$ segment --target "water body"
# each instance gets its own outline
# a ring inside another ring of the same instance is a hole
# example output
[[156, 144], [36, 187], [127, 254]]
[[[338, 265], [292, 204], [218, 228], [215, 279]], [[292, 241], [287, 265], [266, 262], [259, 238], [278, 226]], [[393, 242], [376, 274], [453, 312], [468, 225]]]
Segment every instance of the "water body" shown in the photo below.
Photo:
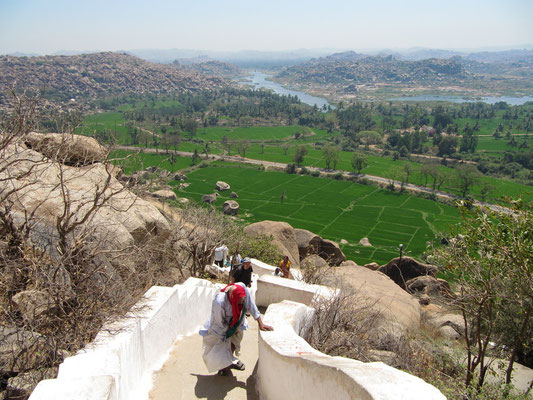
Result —
[[390, 98], [389, 101], [414, 101], [418, 102], [433, 101], [438, 101], [458, 103], [473, 102], [481, 102], [489, 104], [494, 104], [502, 101], [507, 103], [510, 105], [521, 105], [529, 101], [533, 101], [533, 97], [528, 96], [524, 97], [510, 97], [504, 96], [492, 97], [492, 96], [473, 98], [466, 98], [457, 96], [423, 95], [417, 96], [410, 96]]
[[287, 95], [296, 96], [304, 103], [321, 108], [325, 105], [327, 107], [328, 105], [332, 107], [326, 99], [313, 96], [307, 93], [284, 88], [281, 84], [267, 80], [270, 75], [259, 71], [253, 71], [246, 79], [245, 81], [239, 81], [239, 83], [251, 85], [256, 89], [262, 88], [271, 90], [277, 94], [282, 95]]
[[[304, 103], [321, 108], [325, 105], [334, 108], [326, 99], [314, 96], [304, 92], [288, 89], [278, 83], [267, 80], [271, 75], [258, 71], [254, 71], [244, 80], [238, 82], [242, 84], [247, 84], [257, 89], [262, 88], [271, 90], [280, 95], [287, 95], [296, 96]], [[422, 102], [437, 101], [458, 103], [473, 102], [483, 102], [489, 104], [494, 104], [502, 101], [512, 105], [521, 105], [529, 101], [533, 101], [533, 97], [529, 96], [521, 97], [497, 96], [489, 96], [472, 98], [468, 98], [457, 96], [435, 95], [419, 95], [417, 96], [408, 96], [398, 97], [387, 99], [390, 101], [405, 101]]]

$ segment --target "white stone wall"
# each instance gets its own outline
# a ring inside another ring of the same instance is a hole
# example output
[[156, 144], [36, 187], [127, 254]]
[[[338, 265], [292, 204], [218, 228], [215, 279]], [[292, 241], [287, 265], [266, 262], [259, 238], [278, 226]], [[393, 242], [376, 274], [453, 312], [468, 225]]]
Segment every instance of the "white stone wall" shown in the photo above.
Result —
[[166, 358], [173, 342], [181, 336], [195, 334], [208, 318], [214, 294], [222, 285], [214, 285], [207, 281], [192, 278], [183, 284], [172, 287], [152, 287], [127, 318], [109, 325], [102, 329], [93, 342], [74, 356], [66, 359], [60, 366], [57, 379], [41, 381], [31, 396], [30, 400], [69, 400], [73, 399], [86, 400], [111, 400], [146, 399], [151, 385], [152, 372], [161, 367]]
[[375, 363], [366, 363], [341, 357], [330, 357], [312, 348], [299, 334], [310, 320], [312, 309], [302, 304], [290, 301], [285, 301], [270, 306], [265, 315], [265, 322], [275, 327], [273, 332], [259, 332], [259, 356], [257, 374], [257, 388], [262, 400], [294, 399], [363, 400], [443, 400], [447, 399], [436, 388], [420, 379], [379, 362]]
[[265, 307], [280, 302], [284, 300], [290, 300], [309, 305], [315, 300], [321, 297], [329, 298], [338, 294], [338, 290], [332, 289], [324, 286], [308, 284], [302, 281], [293, 280], [271, 275], [261, 275], [257, 281], [256, 305]]

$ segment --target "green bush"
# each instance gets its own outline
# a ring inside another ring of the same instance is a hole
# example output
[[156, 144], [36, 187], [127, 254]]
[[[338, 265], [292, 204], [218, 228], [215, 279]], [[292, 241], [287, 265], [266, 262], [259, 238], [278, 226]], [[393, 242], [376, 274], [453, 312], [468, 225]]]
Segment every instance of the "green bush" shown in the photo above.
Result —
[[294, 164], [287, 164], [285, 171], [290, 174], [295, 174], [296, 172], [296, 165]]
[[[252, 257], [272, 265], [276, 265], [282, 257], [282, 255], [278, 248], [272, 243], [274, 237], [270, 236], [262, 235], [255, 237], [244, 235], [241, 239], [238, 250], [242, 257]], [[230, 244], [230, 249], [233, 247]]]

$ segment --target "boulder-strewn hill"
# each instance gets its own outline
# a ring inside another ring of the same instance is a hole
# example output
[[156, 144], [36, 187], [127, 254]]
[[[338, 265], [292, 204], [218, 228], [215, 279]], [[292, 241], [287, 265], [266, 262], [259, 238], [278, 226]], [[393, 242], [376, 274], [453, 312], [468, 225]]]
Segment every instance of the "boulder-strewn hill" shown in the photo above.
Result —
[[64, 101], [73, 98], [78, 101], [99, 96], [107, 96], [131, 93], [157, 93], [191, 91], [219, 88], [228, 85], [224, 79], [206, 76], [193, 70], [180, 68], [174, 65], [165, 65], [152, 63], [130, 55], [107, 52], [100, 53], [65, 56], [22, 57], [0, 56], [0, 106], [7, 101], [3, 94], [16, 82], [18, 90], [28, 90], [34, 93], [39, 93], [43, 97], [57, 101]]
[[477, 74], [496, 75], [509, 78], [516, 77], [521, 78], [519, 77], [529, 78], [533, 77], [533, 56], [525, 54], [523, 58], [515, 57], [513, 57], [511, 52], [507, 61], [499, 59], [488, 61], [484, 61], [481, 57], [477, 58], [470, 55], [466, 57], [455, 56], [453, 59], [464, 66], [466, 70], [472, 73]]
[[521, 49], [513, 49], [515, 50], [510, 50], [490, 52], [481, 52], [471, 53], [463, 57], [466, 58], [464, 59], [485, 63], [500, 63], [505, 64], [519, 62], [533, 62], [533, 50]]
[[227, 63], [214, 60], [209, 60], [201, 62], [187, 62], [187, 60], [176, 60], [173, 64], [181, 67], [186, 70], [194, 71], [208, 76], [213, 76], [217, 77], [230, 78], [242, 75], [243, 71], [235, 65]]
[[312, 60], [301, 65], [287, 68], [278, 74], [277, 78], [286, 79], [298, 83], [335, 84], [399, 83], [428, 83], [448, 81], [453, 82], [459, 81], [469, 76], [463, 66], [455, 60], [441, 59], [430, 59], [418, 61], [407, 61], [399, 60], [391, 56], [383, 57], [363, 57], [357, 53], [349, 52]]

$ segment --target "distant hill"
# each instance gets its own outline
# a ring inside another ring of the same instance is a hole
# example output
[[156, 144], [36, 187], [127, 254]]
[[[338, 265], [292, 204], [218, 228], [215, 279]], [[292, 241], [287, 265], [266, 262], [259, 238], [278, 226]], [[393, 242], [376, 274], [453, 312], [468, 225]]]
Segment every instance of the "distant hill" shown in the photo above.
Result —
[[464, 58], [470, 61], [475, 61], [485, 63], [498, 63], [502, 64], [519, 63], [533, 63], [533, 50], [520, 49], [518, 50], [513, 50], [500, 51], [488, 52], [477, 52], [468, 54]]
[[222, 62], [214, 60], [206, 60], [203, 58], [193, 58], [195, 59], [176, 60], [173, 64], [185, 69], [191, 70], [207, 76], [211, 76], [227, 78], [232, 78], [243, 75], [244, 71], [240, 68], [232, 64]]
[[193, 50], [189, 49], [134, 49], [126, 53], [154, 62], [165, 63], [171, 63], [175, 60], [197, 59], [202, 59], [202, 61], [212, 60], [216, 60], [230, 63], [242, 68], [267, 68], [292, 65], [307, 61], [314, 57], [319, 57], [328, 55], [337, 51], [330, 49], [301, 49], [282, 51], [260, 51], [252, 50], [230, 51]]
[[478, 61], [474, 58], [483, 59], [483, 57], [472, 57], [470, 55], [466, 57], [454, 57], [453, 59], [464, 66], [466, 70], [474, 74], [487, 75], [494, 77], [495, 79], [510, 78], [525, 78], [529, 79], [533, 78], [533, 60], [530, 61], [525, 58], [521, 60], [510, 58], [508, 62], [500, 61], [496, 62], [482, 61]]
[[417, 61], [421, 60], [434, 58], [445, 59], [451, 58], [458, 55], [463, 55], [464, 53], [456, 51], [437, 49], [428, 49], [414, 48], [416, 49], [411, 49], [398, 53], [398, 58], [408, 60]]
[[399, 83], [429, 83], [437, 81], [456, 81], [466, 78], [468, 74], [464, 67], [457, 60], [441, 59], [431, 59], [416, 61], [399, 60], [391, 56], [366, 56], [352, 52], [336, 54], [322, 58], [314, 59], [299, 65], [286, 68], [278, 74], [277, 78], [285, 79], [298, 83], [337, 84]]
[[72, 99], [83, 101], [88, 99], [132, 93], [168, 93], [220, 88], [229, 84], [222, 78], [204, 75], [194, 70], [181, 68], [174, 65], [165, 65], [152, 63], [127, 54], [107, 52], [67, 56], [18, 57], [0, 56], [0, 108], [7, 100], [5, 93], [15, 83], [18, 91], [24, 90], [40, 95], [44, 98], [56, 103]]
[[352, 51], [348, 51], [346, 52], [334, 53], [334, 54], [324, 57], [324, 60], [335, 61], [354, 61], [369, 57], [368, 55]]

